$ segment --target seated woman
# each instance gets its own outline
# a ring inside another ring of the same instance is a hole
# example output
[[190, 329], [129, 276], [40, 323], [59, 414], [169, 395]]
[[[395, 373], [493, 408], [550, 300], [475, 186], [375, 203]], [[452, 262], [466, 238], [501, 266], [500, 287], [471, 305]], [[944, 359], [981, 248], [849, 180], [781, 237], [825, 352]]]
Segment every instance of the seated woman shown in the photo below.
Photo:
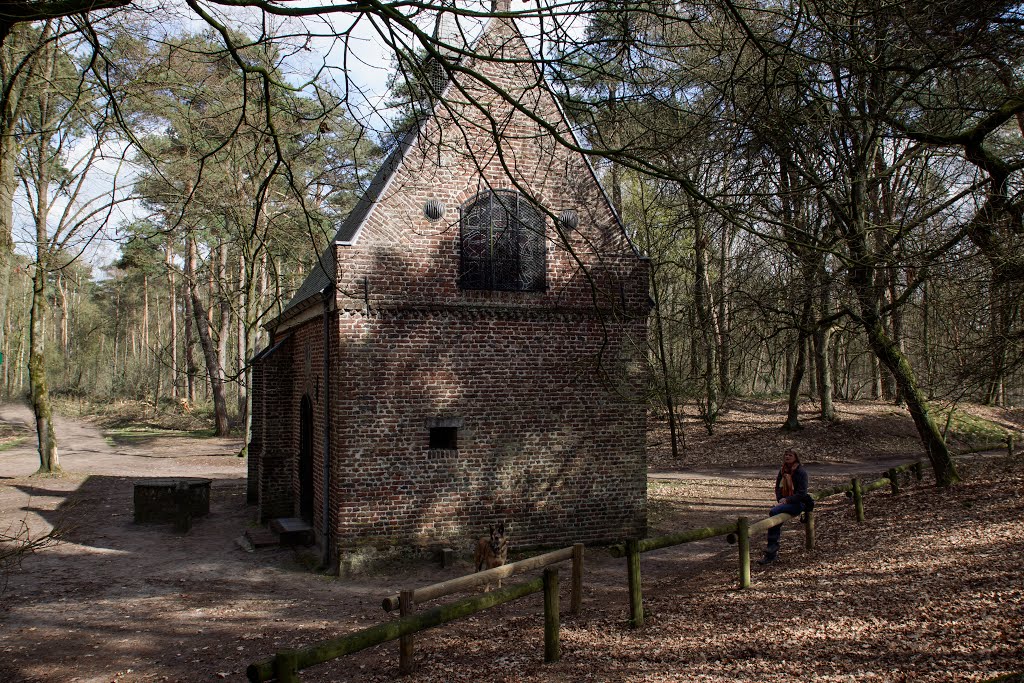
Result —
[[[793, 449], [786, 449], [783, 464], [777, 476], [775, 487], [776, 505], [771, 508], [769, 515], [773, 516], [782, 513], [787, 513], [795, 516], [813, 509], [813, 499], [808, 492], [808, 476], [800, 461], [799, 456]], [[759, 564], [768, 564], [776, 559], [780, 545], [782, 525], [776, 525], [767, 531], [767, 547]]]

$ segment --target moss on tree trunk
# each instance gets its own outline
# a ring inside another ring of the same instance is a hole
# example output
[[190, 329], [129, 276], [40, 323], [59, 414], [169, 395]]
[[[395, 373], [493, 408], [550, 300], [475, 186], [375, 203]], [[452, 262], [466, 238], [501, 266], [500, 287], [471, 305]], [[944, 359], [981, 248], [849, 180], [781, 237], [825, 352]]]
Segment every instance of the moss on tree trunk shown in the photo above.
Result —
[[31, 398], [38, 440], [38, 450], [40, 458], [39, 474], [54, 474], [62, 471], [59, 461], [57, 442], [53, 426], [52, 409], [49, 398], [43, 349], [46, 269], [41, 265], [37, 264], [33, 282], [33, 293], [31, 311], [29, 371]]
[[918, 387], [913, 371], [908, 360], [891, 338], [886, 334], [879, 318], [871, 316], [863, 321], [870, 345], [882, 364], [891, 372], [907, 405], [920, 437], [925, 447], [939, 486], [947, 486], [957, 483], [960, 479], [946, 444], [930, 413], [925, 397]]

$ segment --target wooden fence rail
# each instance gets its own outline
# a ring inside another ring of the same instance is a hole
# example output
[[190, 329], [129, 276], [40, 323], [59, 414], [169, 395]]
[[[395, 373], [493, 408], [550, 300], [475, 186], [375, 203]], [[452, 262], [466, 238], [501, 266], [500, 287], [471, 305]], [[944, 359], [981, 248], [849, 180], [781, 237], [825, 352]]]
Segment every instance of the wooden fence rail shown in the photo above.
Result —
[[[247, 670], [248, 679], [254, 682], [275, 680], [289, 683], [299, 680], [297, 671], [373, 646], [396, 639], [400, 640], [400, 672], [409, 673], [413, 670], [414, 633], [544, 590], [545, 594], [545, 662], [557, 661], [560, 656], [559, 639], [558, 569], [552, 566], [565, 561], [572, 560], [571, 612], [575, 614], [581, 609], [584, 553], [584, 544], [578, 543], [572, 546], [503, 566], [412, 590], [406, 590], [383, 599], [382, 606], [385, 612], [400, 608], [402, 614], [398, 620], [382, 624], [299, 650], [280, 652], [272, 658], [250, 665]], [[543, 568], [544, 576], [535, 580], [417, 613], [414, 605], [488, 584], [521, 573]]]
[[[579, 613], [582, 591], [582, 571], [584, 551], [584, 544], [578, 543], [568, 547], [502, 566], [411, 590], [413, 603], [418, 604], [466, 590], [496, 582], [514, 575], [556, 564], [568, 560], [573, 560], [573, 579], [570, 610], [574, 613]], [[401, 594], [394, 594], [383, 598], [382, 606], [385, 611], [391, 611], [400, 607]]]
[[[765, 532], [769, 529], [783, 524], [796, 516], [784, 512], [752, 523], [745, 517], [738, 518], [736, 522], [689, 530], [646, 539], [631, 539], [608, 548], [613, 557], [626, 557], [630, 600], [630, 625], [637, 628], [643, 624], [642, 586], [639, 559], [640, 553], [718, 536], [726, 536], [729, 543], [738, 543], [739, 559], [739, 584], [741, 589], [750, 588], [750, 536]], [[864, 485], [856, 477], [848, 484], [810, 494], [816, 502], [841, 493], [853, 498], [857, 522], [864, 522], [863, 494], [888, 486], [894, 494], [899, 492], [899, 475], [911, 471], [919, 482], [922, 478], [923, 461], [915, 461], [888, 470], [885, 476]], [[815, 541], [815, 514], [811, 511], [803, 513], [805, 525], [805, 544], [807, 549], [813, 549]]]
[[[714, 527], [697, 528], [671, 534], [637, 540], [639, 552], [645, 552], [719, 536], [731, 534], [737, 532], [736, 522]], [[622, 557], [626, 555], [626, 548], [624, 543], [610, 546], [609, 551], [613, 557]]]
[[[569, 560], [573, 561], [570, 612], [577, 615], [581, 609], [584, 547], [580, 542], [573, 546], [498, 567], [412, 590], [403, 590], [399, 594], [385, 597], [381, 605], [386, 612], [398, 607], [403, 617], [413, 614], [416, 605], [435, 599], [495, 582], [513, 575], [550, 566]], [[414, 635], [408, 634], [400, 637], [399, 666], [400, 673], [407, 674], [414, 671]]]
[[544, 590], [545, 662], [554, 662], [559, 660], [558, 569], [546, 567], [543, 577], [413, 614], [300, 649], [279, 652], [272, 658], [252, 664], [247, 669], [247, 678], [254, 683], [276, 680], [280, 683], [298, 683], [299, 671], [361, 650], [461, 618]]

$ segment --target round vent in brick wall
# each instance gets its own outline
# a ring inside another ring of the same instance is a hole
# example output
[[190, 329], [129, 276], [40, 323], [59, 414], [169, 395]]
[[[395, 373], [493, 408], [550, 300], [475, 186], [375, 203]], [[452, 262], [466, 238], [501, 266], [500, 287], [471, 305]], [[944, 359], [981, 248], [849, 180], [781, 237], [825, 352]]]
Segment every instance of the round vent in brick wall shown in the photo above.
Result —
[[577, 212], [571, 209], [567, 209], [562, 211], [559, 217], [559, 223], [564, 229], [573, 230], [577, 228], [579, 224], [579, 218]]
[[424, 213], [430, 220], [435, 221], [441, 218], [445, 211], [445, 206], [441, 201], [434, 199], [427, 201], [424, 208]]

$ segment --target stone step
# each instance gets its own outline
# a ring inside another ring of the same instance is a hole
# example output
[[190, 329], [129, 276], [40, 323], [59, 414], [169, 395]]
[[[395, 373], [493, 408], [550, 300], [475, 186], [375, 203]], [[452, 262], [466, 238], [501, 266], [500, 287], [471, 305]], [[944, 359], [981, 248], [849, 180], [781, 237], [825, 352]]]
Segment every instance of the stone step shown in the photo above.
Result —
[[278, 535], [279, 541], [281, 545], [289, 546], [294, 545], [312, 545], [314, 541], [314, 536], [312, 526], [300, 518], [277, 518], [272, 520], [269, 525], [269, 529]]
[[278, 534], [268, 529], [260, 527], [261, 528], [253, 528], [246, 530], [245, 537], [254, 549], [276, 546], [280, 544], [280, 540]]

